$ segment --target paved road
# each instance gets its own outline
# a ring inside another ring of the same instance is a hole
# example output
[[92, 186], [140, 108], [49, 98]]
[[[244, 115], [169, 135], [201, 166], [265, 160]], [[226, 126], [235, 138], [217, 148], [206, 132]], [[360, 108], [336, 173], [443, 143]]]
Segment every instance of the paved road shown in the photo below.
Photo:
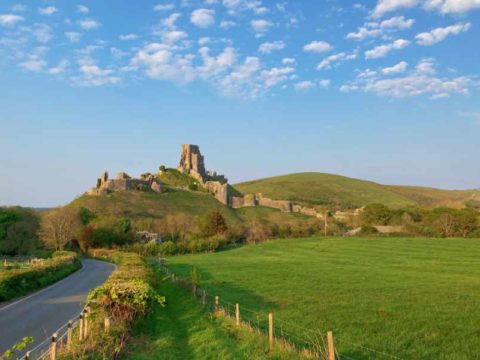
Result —
[[90, 290], [102, 284], [116, 267], [112, 264], [94, 260], [82, 260], [83, 268], [66, 278], [53, 285], [12, 303], [0, 304], [0, 356], [6, 350], [26, 336], [34, 336], [35, 342], [28, 347], [33, 348], [37, 344], [50, 337], [52, 333], [81, 312], [87, 295]]

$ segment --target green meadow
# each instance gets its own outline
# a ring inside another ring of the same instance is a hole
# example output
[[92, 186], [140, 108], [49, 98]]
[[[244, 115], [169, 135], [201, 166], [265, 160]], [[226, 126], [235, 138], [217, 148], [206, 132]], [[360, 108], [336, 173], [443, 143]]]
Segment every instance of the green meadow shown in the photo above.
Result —
[[242, 318], [264, 325], [268, 312], [274, 312], [276, 335], [283, 333], [295, 342], [304, 339], [312, 342], [319, 341], [329, 330], [333, 331], [337, 349], [341, 359], [479, 359], [480, 337], [480, 240], [476, 239], [372, 238], [316, 238], [289, 240], [277, 240], [217, 253], [180, 256], [167, 259], [167, 266], [178, 275], [188, 277], [194, 265], [201, 276], [201, 287], [213, 296], [218, 295], [223, 303], [240, 303]]

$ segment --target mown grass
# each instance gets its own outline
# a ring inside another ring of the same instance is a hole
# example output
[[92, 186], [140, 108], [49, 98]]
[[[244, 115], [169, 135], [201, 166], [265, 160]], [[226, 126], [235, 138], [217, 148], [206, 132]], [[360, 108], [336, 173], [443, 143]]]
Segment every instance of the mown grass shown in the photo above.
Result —
[[156, 306], [153, 312], [137, 324], [132, 333], [133, 337], [128, 348], [123, 356], [124, 359], [133, 360], [174, 360], [183, 359], [196, 360], [219, 359], [226, 360], [269, 359], [288, 360], [300, 359], [299, 355], [280, 349], [269, 352], [266, 338], [244, 329], [237, 329], [230, 319], [213, 320], [199, 302], [195, 300], [187, 290], [169, 282], [163, 282], [158, 291], [165, 295], [167, 299], [166, 307]]
[[[477, 359], [480, 339], [480, 239], [366, 238], [312, 238], [311, 239], [279, 240], [220, 253], [181, 256], [168, 259], [167, 264], [173, 272], [188, 277], [192, 266], [196, 266], [201, 277], [201, 286], [211, 294], [232, 303], [239, 302], [242, 308], [257, 311], [264, 319], [269, 311], [274, 312], [277, 325], [296, 336], [307, 339], [330, 330], [334, 332], [339, 355], [355, 359], [387, 359], [389, 357], [371, 350], [394, 355], [403, 359]], [[241, 315], [248, 316], [244, 310]]]

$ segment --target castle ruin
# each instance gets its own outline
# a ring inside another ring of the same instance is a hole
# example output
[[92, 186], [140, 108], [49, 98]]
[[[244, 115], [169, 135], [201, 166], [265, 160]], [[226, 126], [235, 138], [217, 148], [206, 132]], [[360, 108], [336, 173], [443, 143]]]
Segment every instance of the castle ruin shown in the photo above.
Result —
[[141, 178], [132, 178], [123, 172], [118, 173], [115, 179], [109, 179], [108, 172], [105, 171], [97, 181], [97, 186], [93, 188], [89, 191], [89, 195], [100, 195], [114, 192], [132, 190], [150, 190], [160, 194], [163, 189], [162, 184], [152, 175], [144, 176]]

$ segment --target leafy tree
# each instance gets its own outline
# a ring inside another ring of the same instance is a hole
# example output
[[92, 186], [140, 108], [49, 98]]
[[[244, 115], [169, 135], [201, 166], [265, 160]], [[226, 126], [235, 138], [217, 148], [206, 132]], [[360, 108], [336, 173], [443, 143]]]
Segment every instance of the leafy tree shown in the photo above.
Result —
[[458, 234], [463, 237], [467, 237], [471, 235], [478, 227], [478, 216], [479, 216], [478, 212], [472, 209], [467, 208], [465, 209], [457, 210], [455, 217], [455, 229]]
[[366, 206], [363, 211], [361, 215], [361, 220], [362, 224], [367, 225], [387, 225], [392, 217], [392, 213], [388, 207], [382, 204], [377, 203], [371, 204]]
[[166, 167], [164, 165], [160, 165], [162, 166], [159, 166], [159, 170], [162, 172], [165, 172], [166, 171]]
[[227, 232], [228, 228], [226, 221], [222, 214], [218, 210], [214, 210], [202, 218], [200, 218], [199, 225], [201, 235], [205, 237], [210, 237], [216, 235], [223, 234]]
[[130, 219], [126, 218], [120, 218], [117, 223], [118, 231], [125, 234], [130, 232], [131, 230], [131, 223]]
[[90, 222], [96, 218], [96, 214], [91, 211], [87, 208], [83, 207], [80, 207], [79, 210], [79, 214], [82, 225], [87, 226]]
[[167, 256], [169, 255], [173, 255], [177, 253], [178, 249], [177, 250], [177, 245], [172, 241], [167, 241], [160, 244], [159, 249], [160, 253]]
[[434, 231], [434, 235], [446, 237], [454, 236], [455, 232], [455, 216], [456, 210], [454, 209], [443, 207], [432, 209], [428, 215], [426, 219], [426, 225], [430, 227]]

